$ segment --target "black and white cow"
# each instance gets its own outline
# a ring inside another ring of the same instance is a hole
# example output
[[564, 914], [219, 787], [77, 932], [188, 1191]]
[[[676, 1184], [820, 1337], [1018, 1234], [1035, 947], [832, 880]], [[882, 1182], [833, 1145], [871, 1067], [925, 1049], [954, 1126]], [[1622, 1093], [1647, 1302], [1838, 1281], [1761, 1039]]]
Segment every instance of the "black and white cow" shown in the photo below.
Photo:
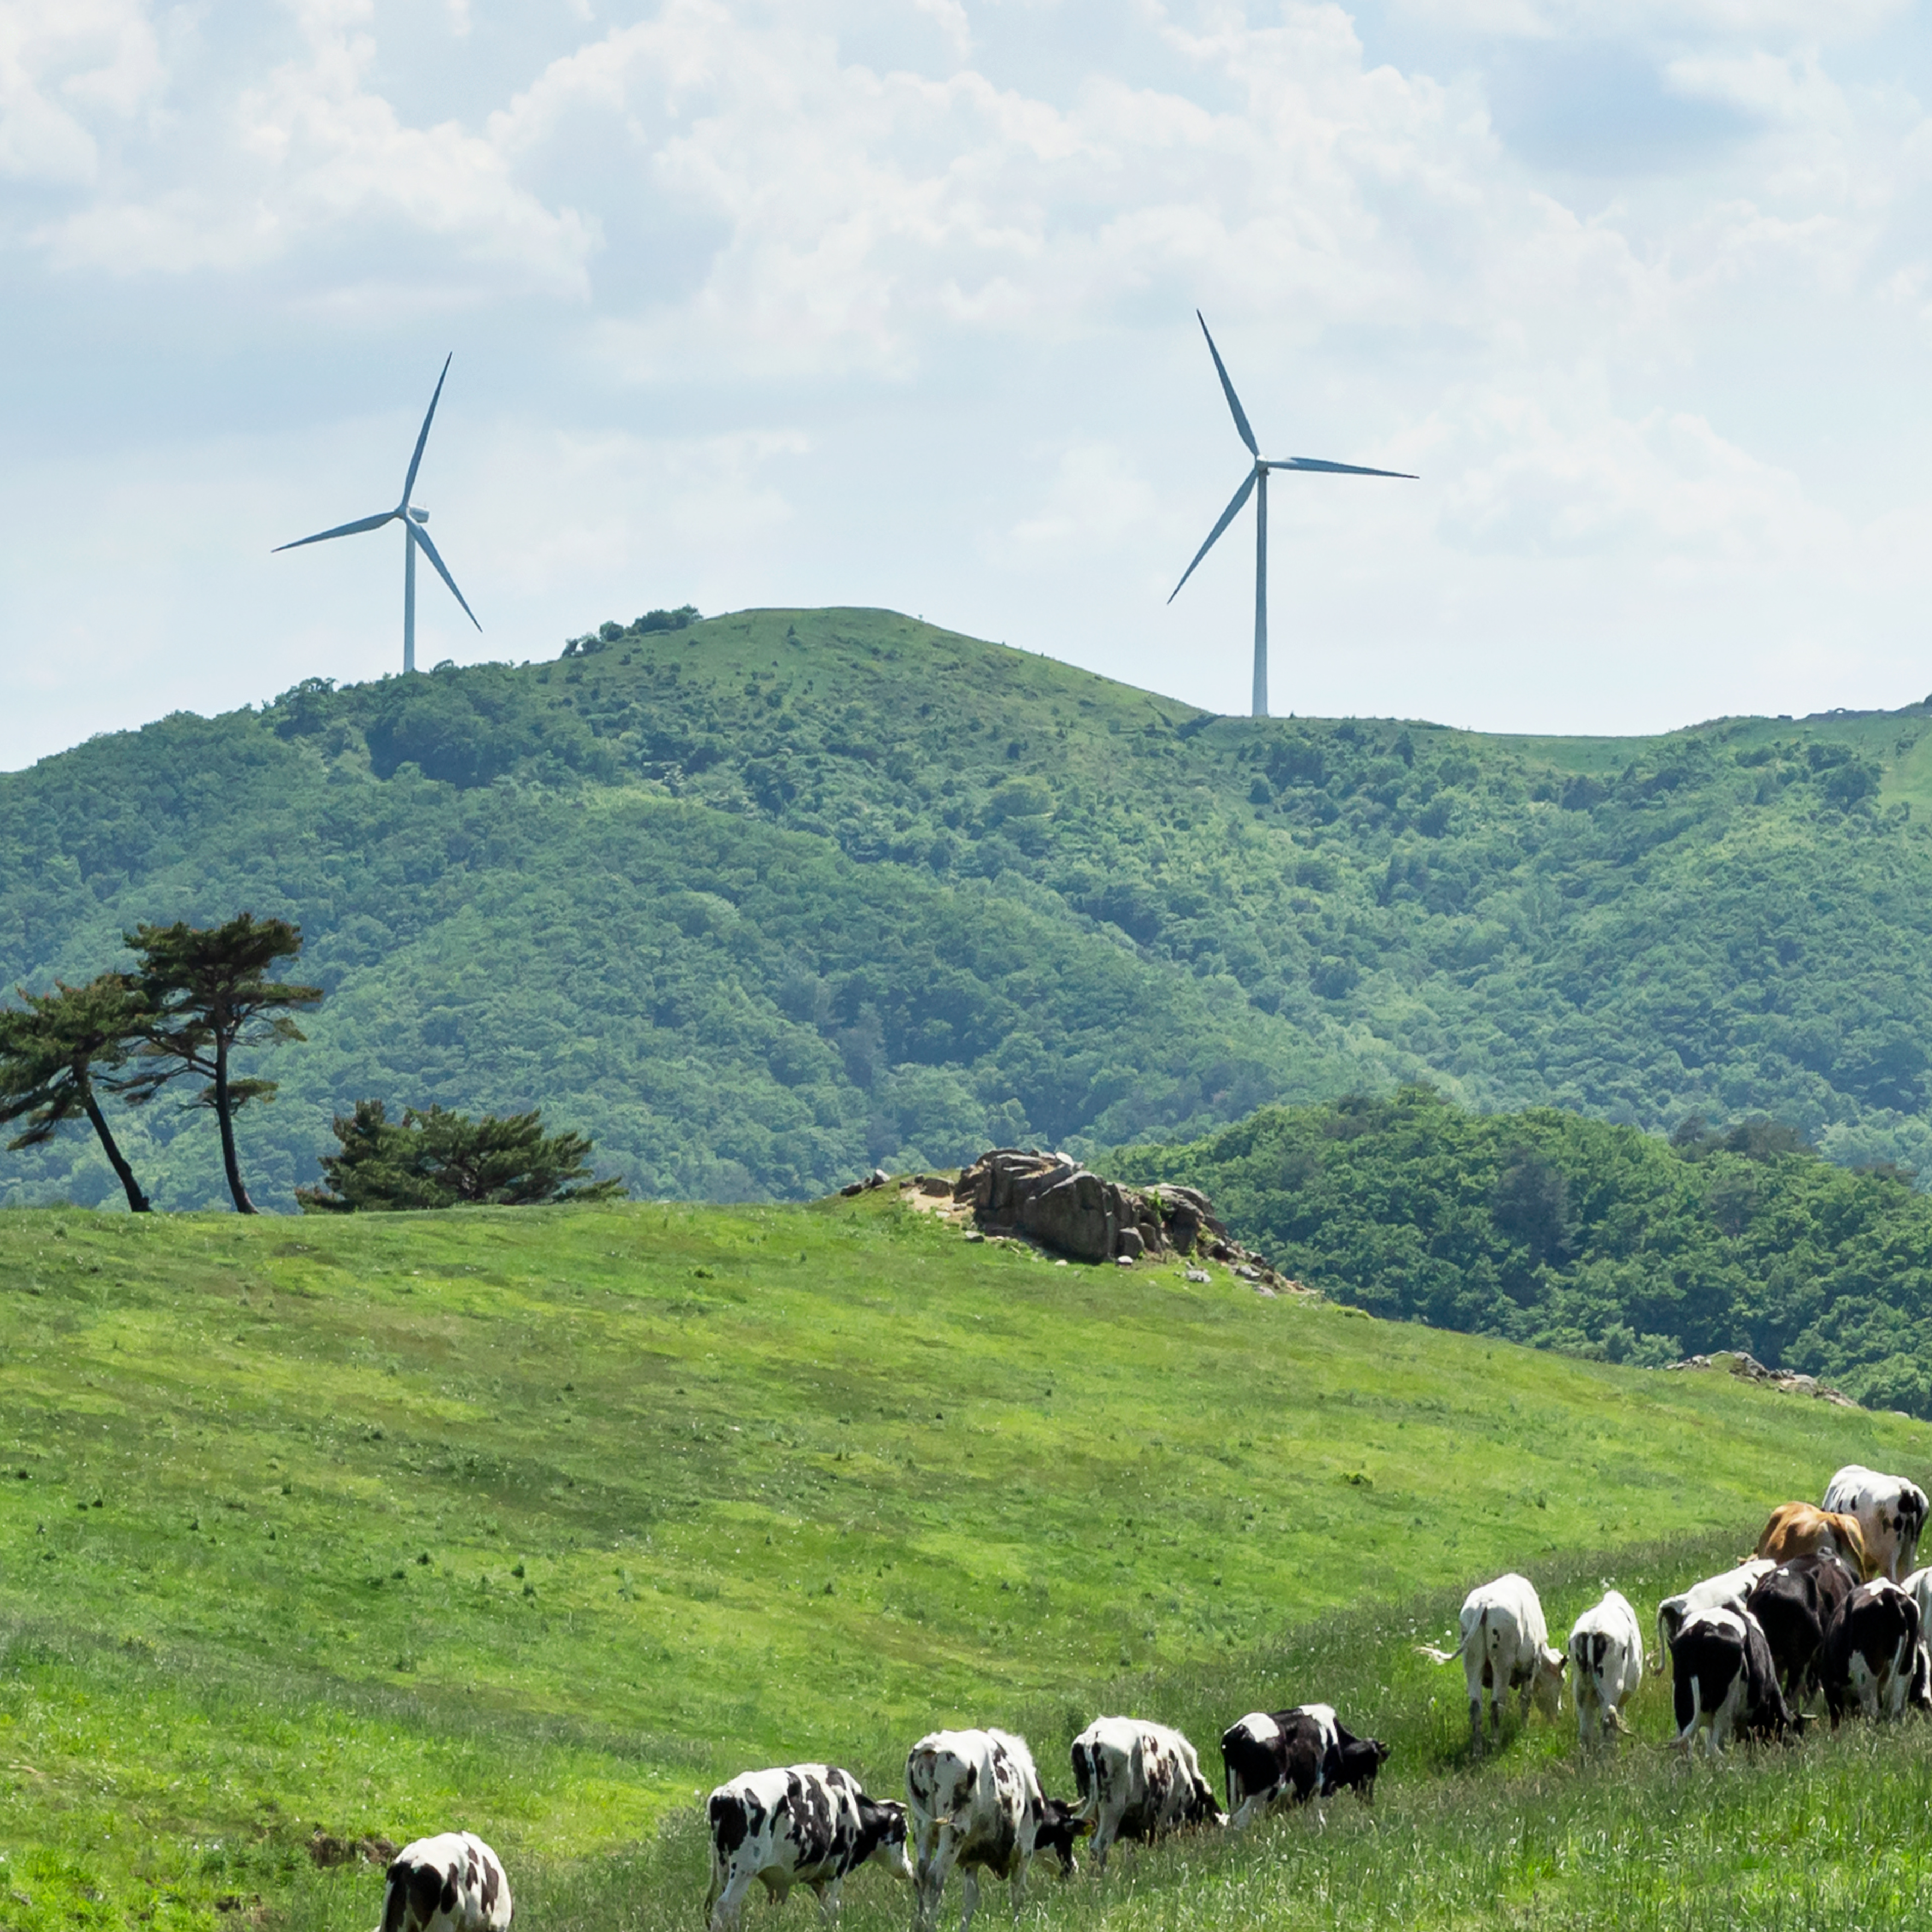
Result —
[[1614, 1732], [1628, 1729], [1622, 1718], [1623, 1705], [1640, 1687], [1646, 1667], [1643, 1633], [1634, 1608], [1619, 1592], [1610, 1588], [1598, 1603], [1582, 1613], [1574, 1625], [1568, 1643], [1580, 1747], [1614, 1741]]
[[[1022, 1739], [994, 1729], [933, 1732], [916, 1742], [908, 1755], [906, 1774], [909, 1821], [916, 1860], [914, 1932], [929, 1932], [935, 1921], [946, 1876], [956, 1863], [962, 1873], [962, 1932], [970, 1925], [978, 1900], [978, 1873], [982, 1869], [1009, 1881], [1015, 1916], [1022, 1907], [1027, 1868], [1036, 1849], [1066, 1825], [1067, 1809], [1046, 1801], [1030, 1751]], [[1070, 1843], [1062, 1849], [1064, 1867], [1072, 1864]]]
[[382, 1914], [376, 1932], [502, 1932], [511, 1925], [514, 1906], [507, 1879], [494, 1851], [478, 1837], [469, 1832], [448, 1832], [412, 1841], [397, 1854], [387, 1868]]
[[1918, 1544], [1928, 1518], [1928, 1501], [1925, 1492], [1910, 1480], [1852, 1465], [1838, 1470], [1827, 1488], [1822, 1506], [1825, 1510], [1846, 1513], [1856, 1517], [1863, 1533], [1868, 1570], [1871, 1576], [1898, 1582], [1915, 1567]]
[[1221, 1739], [1230, 1828], [1240, 1828], [1285, 1797], [1298, 1804], [1325, 1798], [1342, 1789], [1354, 1788], [1364, 1803], [1372, 1802], [1376, 1777], [1389, 1754], [1389, 1747], [1376, 1739], [1356, 1738], [1341, 1725], [1333, 1706], [1318, 1703], [1274, 1713], [1251, 1712], [1225, 1731]]
[[1898, 1717], [1907, 1707], [1932, 1710], [1932, 1662], [1928, 1660], [1918, 1603], [1904, 1589], [1882, 1579], [1858, 1586], [1845, 1600], [1826, 1630], [1819, 1657], [1819, 1672], [1832, 1726], [1837, 1728], [1846, 1708], [1855, 1704], [1863, 1716], [1874, 1719]]
[[805, 1764], [745, 1773], [712, 1791], [706, 1807], [712, 1845], [711, 1879], [705, 1909], [712, 1932], [726, 1932], [740, 1924], [744, 1900], [754, 1881], [763, 1884], [775, 1903], [782, 1903], [794, 1884], [811, 1888], [828, 1923], [836, 1918], [842, 1884], [850, 1873], [871, 1859], [910, 1881], [905, 1808], [895, 1801], [872, 1800], [848, 1771], [824, 1764]]
[[1092, 1822], [1096, 1868], [1104, 1870], [1108, 1848], [1117, 1838], [1150, 1842], [1170, 1832], [1192, 1825], [1224, 1822], [1222, 1810], [1199, 1769], [1196, 1749], [1180, 1732], [1158, 1724], [1124, 1717], [1098, 1718], [1073, 1741], [1070, 1754], [1078, 1793], [1077, 1815]]
[[1736, 1735], [1750, 1740], [1783, 1737], [1787, 1731], [1802, 1731], [1804, 1720], [1793, 1717], [1785, 1704], [1764, 1630], [1748, 1612], [1718, 1608], [1694, 1612], [1684, 1620], [1671, 1644], [1675, 1711], [1678, 1729], [1672, 1747], [1693, 1749], [1701, 1732], [1709, 1756], [1715, 1757]]
[[1797, 1709], [1817, 1686], [1819, 1658], [1825, 1633], [1838, 1611], [1857, 1586], [1858, 1579], [1848, 1564], [1838, 1555], [1820, 1554], [1794, 1558], [1778, 1566], [1754, 1584], [1744, 1606], [1762, 1627], [1787, 1702]]
[[1552, 1720], [1559, 1714], [1566, 1656], [1549, 1645], [1544, 1613], [1534, 1588], [1526, 1578], [1513, 1572], [1471, 1591], [1459, 1615], [1460, 1641], [1453, 1652], [1423, 1645], [1420, 1652], [1439, 1664], [1461, 1660], [1465, 1666], [1473, 1749], [1480, 1753], [1484, 1743], [1480, 1719], [1481, 1690], [1490, 1690], [1492, 1730], [1500, 1733], [1500, 1708], [1510, 1689], [1520, 1687], [1522, 1715], [1526, 1722], [1532, 1699]]
[[1652, 1669], [1660, 1672], [1664, 1667], [1680, 1628], [1690, 1615], [1702, 1611], [1720, 1608], [1742, 1612], [1751, 1588], [1777, 1566], [1772, 1559], [1755, 1558], [1744, 1561], [1731, 1570], [1699, 1582], [1686, 1590], [1660, 1601], [1656, 1617], [1660, 1648], [1651, 1660]]

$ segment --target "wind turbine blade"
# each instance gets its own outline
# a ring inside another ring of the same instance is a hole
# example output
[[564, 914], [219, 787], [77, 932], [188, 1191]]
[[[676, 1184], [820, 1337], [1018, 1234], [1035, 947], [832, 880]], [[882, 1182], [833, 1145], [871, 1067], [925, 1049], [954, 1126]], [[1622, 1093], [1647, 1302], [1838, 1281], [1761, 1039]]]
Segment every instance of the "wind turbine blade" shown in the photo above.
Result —
[[1258, 444], [1205, 321], [1197, 308], [1197, 318], [1200, 322], [1240, 437], [1252, 455], [1259, 458]]
[[1167, 602], [1171, 604], [1190, 576], [1246, 503], [1256, 485], [1259, 470], [1251, 470], [1188, 567]]
[[272, 554], [320, 542], [374, 530], [395, 519], [400, 512], [390, 510], [334, 527], [286, 545], [275, 547]]
[[1270, 469], [1373, 476], [1412, 480], [1419, 479], [1410, 473], [1402, 473], [1312, 458], [1299, 458], [1281, 461], [1270, 461], [1265, 466]]
[[420, 431], [408, 469], [400, 508], [407, 509], [442, 388], [454, 355], [452, 351], [446, 359]]
[[423, 527], [405, 520], [410, 539], [421, 547], [442, 580], [480, 633], [481, 627]]

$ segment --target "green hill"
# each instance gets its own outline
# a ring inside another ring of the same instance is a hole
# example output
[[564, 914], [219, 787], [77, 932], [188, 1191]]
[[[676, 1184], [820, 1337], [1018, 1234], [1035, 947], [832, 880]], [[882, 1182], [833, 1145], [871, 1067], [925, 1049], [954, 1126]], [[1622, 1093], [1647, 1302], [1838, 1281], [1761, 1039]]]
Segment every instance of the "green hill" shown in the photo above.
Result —
[[[1853, 1459], [1926, 1474], [1925, 1426], [1702, 1379], [1581, 1362], [1251, 1291], [1220, 1269], [1202, 1286], [1174, 1266], [1057, 1267], [1023, 1248], [972, 1244], [884, 1194], [812, 1206], [488, 1210], [300, 1222], [30, 1211], [0, 1224], [0, 1902], [8, 1926], [212, 1926], [218, 1903], [367, 1932], [377, 1876], [310, 1870], [310, 1833], [408, 1834], [463, 1821], [509, 1858], [531, 1926], [690, 1924], [702, 1886], [692, 1794], [748, 1765], [830, 1755], [891, 1789], [909, 1739], [943, 1720], [1021, 1724], [1060, 1790], [1070, 1736], [1099, 1709], [1133, 1705], [1184, 1724], [1200, 1743], [1254, 1703], [1330, 1694], [1397, 1746], [1381, 1813], [1410, 1853], [1384, 1861], [1373, 1921], [1478, 1923], [1560, 1840], [1580, 1912], [1604, 1909], [1587, 1848], [1657, 1783], [1641, 1753], [1620, 1795], [1561, 1772], [1574, 1733], [1534, 1726], [1477, 1791], [1465, 1772], [1461, 1680], [1416, 1657], [1474, 1578], [1525, 1567], [1563, 1627], [1610, 1573], [1641, 1603], [1733, 1555], [1768, 1509]], [[1316, 1923], [1282, 1860], [1361, 1903], [1365, 1876], [1292, 1820], [1276, 1838], [1126, 1867], [1118, 1884], [1052, 1894], [1054, 1911], [1126, 1924], [1252, 1900], [1264, 1919]], [[1754, 1831], [1830, 1827], [1849, 1861], [1924, 1787], [1928, 1753], [1886, 1802], [1840, 1807], [1861, 1759], [1850, 1744], [1766, 1800]], [[868, 1873], [853, 1889], [855, 1926], [903, 1923], [904, 1899]], [[1653, 1684], [1638, 1714], [1646, 1736], [1664, 1734], [1664, 1691]], [[1643, 1882], [1676, 1897], [1681, 1867], [1653, 1855]], [[1729, 1885], [1754, 1885], [1739, 1834], [1725, 1840]], [[1705, 1829], [1666, 1793], [1666, 1834]], [[1519, 1783], [1557, 1774], [1561, 1792], [1532, 1806]]]
[[[311, 682], [260, 711], [166, 719], [0, 777], [0, 974], [37, 987], [114, 964], [133, 923], [254, 912], [298, 920], [310, 939], [302, 972], [329, 990], [308, 1046], [276, 1056], [284, 1098], [244, 1123], [260, 1197], [286, 1206], [326, 1139], [327, 1117], [360, 1096], [476, 1109], [545, 1105], [647, 1195], [802, 1198], [872, 1164], [940, 1164], [1024, 1137], [1074, 1147], [1193, 1137], [1271, 1101], [1312, 1101], [1424, 1077], [1480, 1107], [1552, 1104], [1649, 1128], [1762, 1111], [1796, 1122], [1838, 1159], [1922, 1161], [1927, 1147], [1932, 713], [1725, 721], [1648, 740], [1492, 738], [1414, 723], [1219, 719], [1063, 666], [874, 611], [743, 612], [674, 631], [620, 630], [554, 663], [446, 669], [339, 691]], [[163, 1105], [130, 1120], [130, 1149], [164, 1206], [218, 1199], [209, 1121]], [[105, 1164], [80, 1138], [4, 1165], [7, 1201], [111, 1198]]]
[[1377, 1314], [1656, 1367], [1688, 1353], [1744, 1350], [1767, 1363], [1821, 1377], [1867, 1405], [1932, 1415], [1932, 1199], [1883, 1168], [1851, 1172], [1795, 1143], [1795, 1134], [1760, 1120], [1718, 1134], [1690, 1123], [1670, 1140], [1553, 1109], [1478, 1115], [1426, 1088], [1406, 1088], [1388, 1099], [1357, 1096], [1306, 1107], [1268, 1109], [1195, 1145], [1122, 1149], [1108, 1167], [1129, 1180], [1186, 1182], [1209, 1192], [1234, 1232], [1303, 1282]]

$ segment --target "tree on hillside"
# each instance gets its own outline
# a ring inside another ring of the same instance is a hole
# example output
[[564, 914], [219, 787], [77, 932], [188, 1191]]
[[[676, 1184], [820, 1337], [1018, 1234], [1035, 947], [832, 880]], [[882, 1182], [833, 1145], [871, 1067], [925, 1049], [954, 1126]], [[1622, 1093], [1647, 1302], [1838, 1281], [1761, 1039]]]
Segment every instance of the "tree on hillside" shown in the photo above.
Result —
[[118, 1090], [124, 1083], [116, 1077], [142, 1037], [148, 1011], [131, 980], [124, 974], [110, 972], [80, 987], [56, 981], [54, 992], [38, 996], [20, 989], [24, 1007], [0, 1013], [0, 1122], [28, 1121], [26, 1130], [8, 1143], [9, 1152], [36, 1146], [51, 1140], [64, 1122], [83, 1115], [92, 1128], [134, 1213], [148, 1212], [152, 1206], [112, 1135], [99, 1104], [97, 1087]]
[[601, 1200], [624, 1197], [628, 1190], [619, 1179], [590, 1179], [590, 1139], [572, 1131], [545, 1134], [538, 1110], [503, 1117], [486, 1115], [479, 1121], [438, 1107], [406, 1110], [401, 1122], [389, 1121], [382, 1101], [358, 1101], [351, 1116], [336, 1116], [333, 1125], [340, 1152], [320, 1158], [326, 1185], [296, 1190], [304, 1212], [391, 1211], [473, 1205], [523, 1205]]
[[190, 1104], [210, 1107], [217, 1115], [226, 1177], [238, 1213], [256, 1212], [240, 1176], [232, 1117], [245, 1104], [273, 1099], [278, 1083], [262, 1078], [236, 1078], [231, 1066], [236, 1050], [304, 1038], [290, 1009], [316, 1005], [324, 996], [319, 987], [273, 980], [266, 976], [277, 961], [298, 955], [303, 942], [299, 927], [281, 919], [258, 920], [246, 912], [220, 926], [199, 929], [182, 921], [166, 927], [142, 925], [124, 937], [139, 957], [136, 987], [147, 1008], [141, 1053], [146, 1069], [129, 1077], [125, 1089], [130, 1104], [144, 1101], [178, 1077], [200, 1077], [207, 1082]]

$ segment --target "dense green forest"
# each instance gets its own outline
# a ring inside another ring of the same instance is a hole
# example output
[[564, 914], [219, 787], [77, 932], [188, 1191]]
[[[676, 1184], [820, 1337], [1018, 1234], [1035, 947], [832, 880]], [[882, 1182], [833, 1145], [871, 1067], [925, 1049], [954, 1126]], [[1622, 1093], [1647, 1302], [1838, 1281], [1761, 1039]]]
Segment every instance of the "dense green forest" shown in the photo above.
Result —
[[[729, 1198], [808, 1196], [872, 1164], [941, 1164], [1023, 1138], [1072, 1147], [1196, 1137], [1262, 1106], [1426, 1080], [1481, 1108], [1544, 1103], [1652, 1128], [1762, 1111], [1795, 1123], [1836, 1160], [1932, 1164], [1927, 1085], [1932, 897], [1932, 711], [1719, 723], [1652, 740], [1489, 738], [1414, 722], [1220, 719], [1070, 668], [881, 611], [751, 611], [668, 629], [606, 625], [549, 663], [455, 667], [338, 690], [321, 680], [213, 720], [179, 714], [0, 777], [0, 976], [36, 990], [126, 963], [120, 935], [140, 921], [222, 919], [244, 908], [302, 925], [300, 976], [326, 990], [306, 1042], [261, 1057], [281, 1094], [244, 1123], [244, 1166], [260, 1201], [286, 1207], [356, 1099], [506, 1113], [539, 1105], [640, 1193]], [[219, 1197], [211, 1123], [163, 1104], [116, 1117], [136, 1167], [164, 1207]], [[84, 1134], [0, 1166], [0, 1201], [112, 1199], [112, 1177]]]
[[1125, 1149], [1114, 1163], [1127, 1179], [1180, 1180], [1208, 1190], [1236, 1233], [1304, 1282], [1386, 1318], [1492, 1335], [1584, 1356], [1656, 1367], [1689, 1352], [1744, 1349], [1763, 1361], [1820, 1376], [1868, 1405], [1932, 1416], [1932, 1200], [1888, 1164], [1852, 1172], [1802, 1146], [1793, 1130], [1759, 1119], [1720, 1131], [1691, 1117], [1669, 1140], [1551, 1107], [1486, 1115], [1461, 1108], [1430, 1087], [1408, 1086], [1390, 1096], [1269, 1110], [1192, 1146]]

